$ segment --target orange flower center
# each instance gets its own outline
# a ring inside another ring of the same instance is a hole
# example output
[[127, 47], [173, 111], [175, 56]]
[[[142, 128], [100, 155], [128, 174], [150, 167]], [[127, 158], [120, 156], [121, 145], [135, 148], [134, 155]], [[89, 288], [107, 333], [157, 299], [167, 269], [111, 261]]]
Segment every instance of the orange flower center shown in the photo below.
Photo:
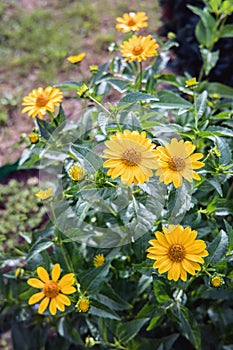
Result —
[[45, 285], [43, 289], [43, 293], [44, 293], [46, 297], [52, 298], [56, 297], [59, 293], [60, 289], [58, 285], [55, 281], [51, 280], [49, 280], [49, 281], [45, 283]]
[[168, 166], [170, 170], [177, 171], [183, 171], [181, 170], [185, 169], [186, 163], [185, 164], [185, 159], [182, 157], [178, 155], [174, 155], [176, 156], [171, 157], [168, 162]]
[[132, 50], [132, 53], [137, 56], [138, 55], [140, 55], [143, 51], [144, 50], [142, 46], [140, 45], [136, 46], [134, 46]]
[[127, 166], [135, 166], [139, 164], [141, 160], [141, 153], [137, 151], [137, 150], [132, 147], [133, 148], [126, 149], [123, 153], [121, 159], [122, 162]]
[[36, 106], [40, 108], [46, 106], [46, 105], [49, 100], [49, 99], [46, 95], [42, 94], [40, 94], [36, 99]]
[[183, 246], [179, 244], [173, 244], [169, 247], [168, 254], [168, 255], [171, 261], [176, 262], [180, 262], [184, 259], [185, 255], [185, 250]]
[[133, 18], [131, 18], [129, 19], [127, 24], [129, 25], [127, 26], [134, 26], [136, 22], [135, 21]]

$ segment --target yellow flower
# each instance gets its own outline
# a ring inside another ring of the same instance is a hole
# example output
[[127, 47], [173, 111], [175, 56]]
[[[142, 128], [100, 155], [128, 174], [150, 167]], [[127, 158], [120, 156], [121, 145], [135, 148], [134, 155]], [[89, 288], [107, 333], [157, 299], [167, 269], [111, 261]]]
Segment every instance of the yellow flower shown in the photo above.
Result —
[[194, 77], [190, 79], [185, 81], [186, 85], [186, 87], [191, 87], [198, 84], [197, 79], [196, 81], [196, 77]]
[[125, 61], [127, 61], [131, 62], [136, 60], [140, 62], [143, 60], [145, 60], [149, 57], [157, 56], [158, 54], [157, 48], [159, 47], [159, 46], [154, 38], [153, 40], [150, 35], [146, 36], [138, 36], [134, 35], [128, 40], [123, 42], [120, 47], [122, 56], [125, 57]]
[[105, 261], [104, 255], [103, 254], [99, 254], [95, 256], [93, 260], [93, 263], [95, 267], [99, 267], [103, 265]]
[[79, 312], [86, 312], [88, 311], [90, 307], [90, 303], [88, 299], [84, 297], [81, 297], [78, 302], [77, 301], [76, 308], [77, 308]]
[[104, 158], [110, 158], [104, 162], [103, 167], [109, 167], [107, 174], [114, 179], [120, 176], [122, 183], [130, 186], [133, 181], [136, 186], [139, 183], [143, 184], [145, 181], [149, 181], [149, 179], [153, 174], [151, 169], [155, 169], [157, 165], [154, 148], [155, 147], [152, 143], [151, 139], [146, 138], [146, 132], [142, 132], [125, 130], [124, 133], [118, 132], [114, 135], [110, 137], [110, 141], [106, 141], [105, 145], [109, 148], [103, 151], [105, 152]]
[[164, 226], [163, 229], [163, 233], [159, 231], [154, 232], [157, 239], [150, 240], [149, 243], [153, 246], [147, 249], [148, 252], [147, 257], [157, 261], [153, 264], [153, 268], [158, 268], [158, 272], [161, 274], [168, 272], [167, 279], [177, 281], [179, 278], [185, 282], [187, 279], [187, 272], [192, 275], [195, 275], [196, 271], [202, 270], [199, 264], [204, 264], [203, 256], [204, 257], [208, 255], [205, 242], [202, 240], [196, 240], [197, 232], [189, 227], [184, 228], [180, 225], [175, 226], [170, 224], [167, 230]]
[[160, 176], [159, 179], [160, 182], [164, 182], [166, 185], [172, 182], [176, 188], [180, 187], [182, 184], [182, 178], [184, 177], [187, 181], [192, 182], [193, 179], [200, 180], [200, 176], [192, 169], [197, 169], [201, 168], [205, 165], [203, 162], [197, 161], [203, 157], [203, 153], [196, 153], [192, 154], [195, 149], [195, 145], [188, 141], [184, 142], [184, 140], [179, 141], [175, 138], [173, 138], [170, 143], [165, 142], [165, 147], [161, 146], [157, 147], [155, 153], [157, 156], [157, 167], [156, 175]]
[[99, 68], [98, 65], [90, 65], [89, 67], [90, 71], [92, 74], [96, 74], [97, 73]]
[[83, 179], [85, 174], [84, 168], [83, 167], [78, 165], [79, 164], [75, 164], [69, 168], [68, 172], [70, 176], [73, 181], [79, 181]]
[[23, 108], [22, 113], [23, 113], [27, 112], [30, 117], [34, 118], [37, 116], [42, 119], [46, 112], [47, 111], [53, 112], [56, 105], [58, 107], [61, 102], [63, 97], [62, 93], [58, 88], [54, 88], [54, 87], [49, 86], [44, 89], [40, 87], [37, 89], [32, 90], [32, 92], [30, 92], [28, 96], [24, 97], [22, 105], [27, 107]]
[[136, 31], [140, 30], [140, 29], [148, 26], [147, 22], [146, 22], [148, 18], [145, 13], [146, 12], [139, 12], [135, 13], [133, 12], [129, 12], [131, 13], [127, 13], [123, 14], [123, 17], [117, 17], [116, 20], [118, 22], [116, 25], [116, 29], [125, 33], [132, 31]]
[[65, 295], [74, 293], [77, 289], [73, 285], [75, 281], [74, 273], [65, 274], [58, 282], [60, 275], [60, 264], [56, 263], [54, 266], [51, 273], [52, 279], [50, 279], [48, 272], [41, 266], [37, 268], [37, 274], [39, 277], [39, 279], [35, 278], [29, 278], [27, 282], [29, 285], [35, 288], [41, 289], [41, 291], [31, 296], [28, 302], [30, 306], [31, 305], [40, 302], [38, 313], [42, 314], [46, 309], [49, 304], [49, 310], [52, 315], [56, 315], [57, 309], [61, 311], [65, 311], [65, 305], [68, 306], [71, 304], [70, 299]]
[[212, 96], [213, 99], [218, 99], [219, 98], [219, 94], [218, 93], [214, 93]]
[[37, 143], [39, 139], [39, 137], [37, 133], [30, 133], [28, 136], [30, 142], [33, 144]]
[[79, 95], [79, 97], [85, 97], [86, 92], [89, 90], [88, 86], [84, 83], [83, 85], [78, 88], [77, 89], [77, 95]]
[[223, 278], [217, 275], [213, 277], [212, 277], [211, 281], [211, 285], [216, 288], [217, 288], [223, 285], [224, 283]]
[[73, 56], [69, 56], [67, 59], [68, 61], [74, 64], [79, 63], [83, 60], [86, 55], [85, 53], [80, 53], [80, 54]]
[[49, 188], [45, 190], [41, 190], [35, 194], [36, 196], [42, 200], [45, 200], [51, 197], [52, 197], [53, 192], [52, 188]]

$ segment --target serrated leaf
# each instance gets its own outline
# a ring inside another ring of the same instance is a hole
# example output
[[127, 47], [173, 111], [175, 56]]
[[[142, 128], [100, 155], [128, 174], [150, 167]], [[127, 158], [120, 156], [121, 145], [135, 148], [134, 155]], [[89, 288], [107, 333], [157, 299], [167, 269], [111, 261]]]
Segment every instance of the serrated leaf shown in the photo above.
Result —
[[135, 103], [139, 101], [153, 100], [158, 101], [158, 98], [152, 95], [140, 92], [133, 92], [125, 95], [120, 101], [120, 103]]
[[101, 158], [99, 157], [97, 153], [94, 152], [87, 147], [79, 145], [73, 144], [70, 148], [70, 152], [78, 161], [80, 158], [84, 160], [84, 161], [90, 169], [91, 170], [95, 172], [99, 170], [102, 166], [103, 162]]
[[144, 325], [145, 325], [145, 323], [149, 321], [149, 318], [144, 318], [142, 319], [134, 320], [120, 324], [118, 328], [117, 329], [117, 337], [120, 343], [126, 344], [136, 336]]
[[219, 136], [226, 136], [233, 137], [233, 130], [231, 130], [231, 129], [219, 126], [211, 126], [205, 130], [208, 132], [210, 132], [214, 135]]
[[206, 258], [206, 262], [213, 265], [217, 264], [225, 255], [228, 249], [228, 237], [225, 231], [223, 230], [220, 231], [220, 232], [212, 242], [208, 245], [207, 249], [209, 253], [209, 256]]

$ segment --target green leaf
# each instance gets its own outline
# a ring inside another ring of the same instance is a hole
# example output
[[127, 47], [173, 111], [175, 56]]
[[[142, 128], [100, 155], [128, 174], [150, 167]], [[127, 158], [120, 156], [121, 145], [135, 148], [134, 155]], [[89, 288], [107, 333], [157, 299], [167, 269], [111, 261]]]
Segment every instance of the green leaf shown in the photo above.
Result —
[[208, 132], [210, 132], [214, 135], [219, 136], [224, 136], [233, 137], [233, 130], [219, 126], [211, 126], [205, 130]]
[[196, 107], [198, 118], [201, 118], [204, 114], [206, 107], [208, 94], [207, 91], [203, 91], [198, 97], [196, 101]]
[[57, 325], [57, 331], [60, 336], [64, 338], [71, 343], [78, 345], [84, 346], [84, 344], [78, 331], [78, 330], [75, 329], [68, 319], [69, 318], [62, 317], [58, 320]]
[[220, 33], [219, 34], [219, 38], [228, 38], [233, 37], [233, 24], [226, 24], [228, 25], [224, 25], [221, 29]]
[[199, 16], [200, 16], [200, 20], [197, 25], [195, 29], [195, 33], [198, 41], [199, 41], [199, 43], [208, 48], [210, 48], [213, 46], [216, 34], [216, 22], [213, 16], [209, 13], [208, 9], [204, 8], [205, 9], [201, 9], [197, 7], [189, 5], [186, 6], [193, 11], [193, 12]]
[[120, 321], [119, 320], [121, 319], [119, 315], [112, 309], [98, 300], [92, 299], [91, 302], [91, 307], [88, 313], [99, 317], [107, 318]]
[[220, 232], [212, 242], [208, 245], [207, 249], [209, 253], [209, 255], [206, 259], [206, 262], [213, 265], [217, 264], [225, 255], [228, 249], [228, 237], [225, 231], [223, 230], [220, 231]]
[[205, 74], [208, 75], [210, 71], [214, 68], [219, 58], [219, 50], [215, 51], [211, 51], [205, 48], [202, 48], [200, 49], [203, 61]]
[[208, 83], [205, 88], [208, 92], [210, 95], [216, 93], [221, 97], [229, 98], [232, 99], [233, 93], [233, 88], [229, 86], [219, 83]]
[[119, 79], [109, 78], [111, 79], [106, 79], [105, 81], [113, 87], [113, 88], [121, 93], [123, 93], [127, 90], [129, 83], [129, 82]]
[[192, 104], [183, 98], [173, 92], [169, 91], [158, 91], [158, 93], [157, 95], [159, 99], [159, 102], [153, 102], [152, 107], [153, 108], [157, 108], [174, 109], [178, 109], [182, 108], [184, 109], [188, 109], [192, 108]]
[[107, 262], [105, 264], [100, 267], [96, 268], [93, 268], [79, 274], [79, 279], [82, 286], [82, 289], [88, 292], [96, 293], [101, 284], [105, 281], [105, 277], [106, 277], [109, 271], [110, 264], [111, 263]]
[[56, 128], [44, 120], [42, 119], [36, 118], [37, 125], [38, 125], [41, 136], [47, 140], [49, 140], [51, 137]]
[[41, 252], [47, 249], [53, 245], [54, 244], [52, 240], [48, 241], [46, 238], [46, 240], [40, 241], [35, 243], [32, 247], [27, 256], [26, 261], [28, 261], [32, 259]]
[[149, 331], [150, 331], [160, 325], [163, 321], [165, 317], [165, 312], [163, 308], [158, 308], [155, 313], [155, 314], [151, 319], [149, 324], [146, 330]]
[[209, 178], [211, 179], [207, 179], [207, 182], [211, 184], [216, 191], [217, 191], [222, 198], [223, 195], [222, 188], [220, 183], [214, 178]]
[[179, 311], [179, 315], [181, 327], [182, 332], [187, 339], [192, 343], [195, 348], [195, 350], [201, 350], [201, 340], [200, 333], [197, 322], [196, 321], [189, 309], [183, 306], [182, 306], [178, 309]]
[[217, 147], [220, 152], [220, 164], [225, 165], [223, 166], [230, 164], [232, 160], [230, 147], [229, 147], [227, 142], [226, 142], [224, 138], [216, 136], [215, 137], [215, 143]]
[[56, 117], [55, 119], [54, 117], [53, 124], [55, 126], [56, 126], [60, 125], [66, 121], [66, 117], [63, 109], [62, 104], [60, 104], [59, 112], [57, 116]]
[[153, 100], [158, 101], [158, 98], [152, 95], [140, 92], [133, 92], [126, 94], [120, 101], [120, 103], [134, 103], [140, 101]]
[[79, 160], [80, 158], [84, 160], [89, 168], [93, 173], [93, 169], [95, 173], [97, 171], [102, 167], [103, 162], [101, 158], [99, 157], [97, 153], [94, 152], [87, 147], [75, 144], [72, 144], [70, 148], [70, 153], [74, 156], [76, 160]]
[[224, 219], [225, 229], [226, 227], [226, 232], [228, 236], [229, 243], [228, 250], [229, 252], [233, 250], [233, 229], [231, 225], [225, 220]]
[[171, 301], [172, 298], [171, 297], [169, 294], [169, 288], [167, 284], [164, 279], [163, 279], [156, 276], [154, 278], [153, 287], [156, 299], [158, 303], [165, 303]]
[[68, 81], [54, 85], [56, 87], [61, 89], [62, 90], [69, 90], [73, 91], [71, 90], [77, 91], [82, 85], [82, 83], [80, 83], [69, 81]]
[[143, 319], [133, 320], [128, 322], [122, 323], [121, 323], [117, 329], [117, 337], [120, 343], [126, 344], [136, 336], [144, 325], [145, 325], [145, 323], [149, 321], [149, 318], [141, 318]]

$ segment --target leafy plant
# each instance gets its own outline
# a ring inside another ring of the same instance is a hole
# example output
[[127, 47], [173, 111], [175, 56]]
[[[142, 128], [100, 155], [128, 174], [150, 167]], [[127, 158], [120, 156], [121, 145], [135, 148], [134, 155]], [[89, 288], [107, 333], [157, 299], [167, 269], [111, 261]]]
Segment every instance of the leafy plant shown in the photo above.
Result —
[[[2, 257], [2, 273], [0, 277], [1, 305], [1, 321], [6, 329], [11, 328], [15, 350], [19, 350], [22, 343], [28, 349], [82, 348], [105, 349], [206, 349], [226, 349], [232, 346], [232, 249], [233, 245], [232, 212], [232, 88], [222, 84], [192, 77], [163, 73], [169, 49], [175, 44], [173, 40], [165, 43], [150, 36], [139, 37], [129, 33], [123, 39], [123, 43], [112, 44], [113, 58], [100, 67], [96, 67], [81, 81], [65, 81], [48, 90], [35, 90], [33, 100], [30, 96], [23, 99], [28, 113], [47, 110], [48, 119], [36, 118], [39, 141], [27, 147], [20, 160], [21, 168], [40, 168], [40, 191], [36, 194], [46, 205], [51, 219], [45, 229], [33, 232], [30, 242], [21, 252], [19, 269], [10, 272], [7, 255]], [[62, 104], [56, 109], [60, 97], [57, 88], [75, 95], [82, 107], [79, 123], [68, 122]], [[125, 24], [130, 26], [142, 18], [138, 14]], [[116, 102], [111, 104], [111, 95]], [[153, 57], [148, 65], [149, 57]]]

